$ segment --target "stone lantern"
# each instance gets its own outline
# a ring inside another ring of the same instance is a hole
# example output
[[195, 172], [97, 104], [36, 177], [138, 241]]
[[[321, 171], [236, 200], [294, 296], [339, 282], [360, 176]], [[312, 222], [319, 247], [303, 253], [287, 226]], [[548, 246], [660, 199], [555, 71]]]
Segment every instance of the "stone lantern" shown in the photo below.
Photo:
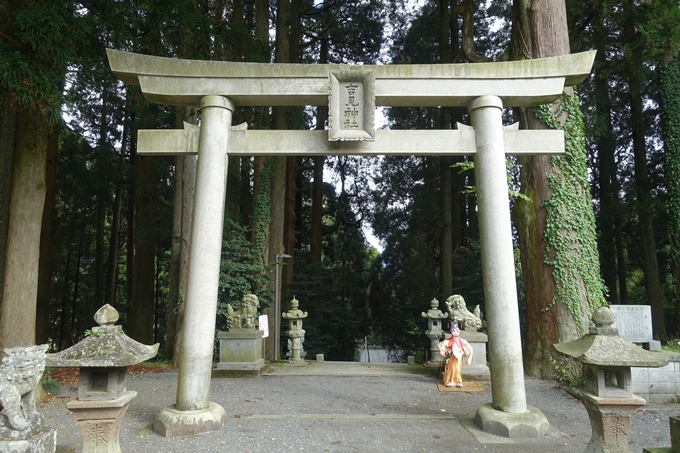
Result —
[[426, 312], [421, 313], [421, 316], [428, 320], [428, 328], [425, 332], [426, 336], [430, 339], [431, 344], [430, 351], [430, 358], [426, 365], [427, 366], [436, 367], [440, 366], [441, 362], [439, 352], [437, 345], [443, 335], [442, 324], [442, 320], [447, 319], [449, 315], [447, 313], [443, 313], [439, 308], [439, 303], [437, 299], [432, 299], [430, 304], [431, 308]]
[[554, 345], [555, 349], [563, 355], [573, 358], [583, 366], [584, 387], [580, 389], [571, 389], [571, 392], [581, 400], [587, 411], [591, 422], [592, 432], [591, 439], [585, 450], [586, 453], [630, 453], [628, 439], [631, 423], [631, 417], [647, 401], [631, 393], [631, 367], [661, 367], [669, 364], [663, 353], [647, 351], [618, 335], [618, 329], [610, 327], [616, 320], [615, 316], [608, 307], [602, 307], [594, 312], [592, 319], [595, 326], [590, 328], [590, 333], [574, 341]]
[[66, 407], [73, 413], [83, 435], [83, 453], [120, 453], [119, 438], [120, 425], [130, 402], [138, 393], [126, 390], [127, 367], [150, 359], [156, 356], [159, 345], [148, 346], [137, 342], [124, 334], [122, 327], [114, 324], [119, 318], [118, 312], [111, 306], [107, 304], [98, 310], [94, 317], [99, 326], [93, 328], [90, 334], [77, 344], [61, 352], [47, 355], [45, 364], [49, 367], [79, 367], [78, 398], [68, 403]]
[[289, 320], [289, 329], [287, 334], [291, 341], [291, 357], [289, 361], [289, 365], [306, 365], [306, 362], [301, 358], [302, 348], [302, 342], [304, 338], [305, 331], [302, 329], [303, 319], [307, 317], [309, 313], [299, 310], [299, 301], [294, 297], [291, 301], [291, 308], [287, 313], [282, 313], [282, 317]]

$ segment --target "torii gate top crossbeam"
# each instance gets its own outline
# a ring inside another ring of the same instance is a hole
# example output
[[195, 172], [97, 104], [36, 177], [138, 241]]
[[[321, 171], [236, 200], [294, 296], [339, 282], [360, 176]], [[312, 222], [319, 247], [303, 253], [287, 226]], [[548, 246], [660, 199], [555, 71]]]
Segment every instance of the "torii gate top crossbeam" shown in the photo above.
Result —
[[146, 98], [152, 102], [169, 105], [198, 105], [202, 97], [209, 95], [227, 96], [240, 106], [271, 106], [328, 105], [329, 73], [333, 71], [373, 71], [375, 75], [375, 104], [379, 106], [466, 106], [472, 99], [489, 94], [501, 97], [505, 106], [526, 107], [552, 102], [560, 96], [564, 87], [576, 85], [586, 78], [590, 72], [595, 55], [593, 51], [550, 58], [507, 62], [454, 64], [398, 65], [276, 64], [172, 59], [107, 49], [110, 65], [114, 74], [127, 84], [139, 85]]

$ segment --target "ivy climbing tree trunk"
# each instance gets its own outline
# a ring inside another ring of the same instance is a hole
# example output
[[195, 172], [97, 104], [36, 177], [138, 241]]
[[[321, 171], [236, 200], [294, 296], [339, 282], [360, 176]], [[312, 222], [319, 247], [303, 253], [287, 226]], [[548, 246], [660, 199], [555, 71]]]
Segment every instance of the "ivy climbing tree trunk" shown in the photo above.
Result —
[[[546, 156], [520, 157], [523, 199], [516, 201], [514, 213], [520, 239], [520, 250], [526, 295], [527, 331], [524, 362], [527, 374], [539, 377], [555, 377], [554, 362], [561, 360], [553, 350], [552, 343], [570, 341], [585, 333], [592, 308], [602, 303], [603, 292], [600, 277], [593, 215], [588, 187], [582, 119], [576, 100], [568, 98], [543, 112], [541, 119], [532, 111], [525, 111], [521, 116], [523, 127], [530, 129], [544, 129], [549, 127], [544, 121], [551, 121], [553, 128], [567, 128], [567, 156], [557, 159]], [[562, 55], [570, 53], [565, 0], [514, 0], [513, 54], [539, 58]], [[570, 221], [578, 222], [576, 227], [568, 224], [564, 215], [571, 215]], [[561, 116], [551, 119], [554, 111]], [[573, 121], [568, 127], [564, 121]]]
[[677, 181], [680, 181], [680, 56], [669, 55], [668, 61], [664, 61], [661, 68], [660, 85], [662, 121], [663, 133], [666, 150], [666, 186], [668, 193], [668, 206], [669, 218], [668, 225], [670, 245], [670, 256], [672, 276], [674, 281], [673, 290], [673, 302], [675, 310], [676, 325], [680, 325], [680, 185]]

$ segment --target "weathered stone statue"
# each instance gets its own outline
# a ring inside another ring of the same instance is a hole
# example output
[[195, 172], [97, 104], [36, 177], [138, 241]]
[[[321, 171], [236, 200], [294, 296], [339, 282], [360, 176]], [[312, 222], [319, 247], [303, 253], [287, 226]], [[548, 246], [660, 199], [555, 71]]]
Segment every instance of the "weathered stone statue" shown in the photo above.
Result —
[[42, 419], [40, 415], [36, 410], [33, 390], [42, 377], [45, 367], [45, 355], [48, 345], [39, 345], [40, 346], [19, 347], [4, 349], [0, 369], [0, 403], [8, 415], [0, 415], [0, 432], [5, 438], [9, 431], [26, 432], [41, 425]]
[[259, 306], [259, 301], [256, 295], [252, 294], [247, 294], [243, 296], [242, 301], [241, 308], [235, 311], [229, 303], [227, 307], [228, 314], [227, 319], [227, 326], [229, 331], [242, 330], [256, 330], [255, 319], [257, 315], [257, 310]]
[[461, 295], [452, 295], [444, 302], [448, 306], [448, 310], [450, 314], [451, 322], [457, 322], [462, 326], [463, 330], [477, 332], [482, 326], [482, 321], [479, 314], [479, 305], [474, 309], [474, 313], [470, 312], [467, 308], [465, 301]]
[[4, 410], [6, 415], [0, 414], [0, 452], [54, 452], [56, 448], [56, 430], [43, 427], [43, 419], [36, 409], [34, 395], [34, 390], [42, 378], [45, 367], [45, 355], [48, 345], [7, 348], [2, 351], [2, 359], [0, 363], [0, 410]]

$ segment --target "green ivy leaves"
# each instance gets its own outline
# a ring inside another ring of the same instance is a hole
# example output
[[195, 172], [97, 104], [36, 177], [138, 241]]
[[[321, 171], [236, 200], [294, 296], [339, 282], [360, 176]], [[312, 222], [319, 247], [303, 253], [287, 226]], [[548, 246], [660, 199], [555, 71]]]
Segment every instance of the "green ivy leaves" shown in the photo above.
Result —
[[[567, 305], [577, 324], [580, 334], [586, 334], [586, 327], [583, 322], [596, 309], [604, 304], [605, 286], [600, 274], [599, 258], [597, 248], [594, 212], [591, 203], [585, 147], [584, 124], [577, 95], [564, 93], [561, 100], [554, 104], [544, 105], [534, 109], [538, 118], [553, 129], [563, 129], [565, 133], [565, 155], [552, 157], [553, 171], [549, 177], [549, 182], [554, 194], [543, 203], [547, 213], [546, 226], [544, 237], [546, 245], [545, 262], [553, 267], [553, 274], [556, 284], [556, 296], [544, 310], [548, 310], [559, 300]], [[560, 120], [565, 117], [566, 121], [562, 124]]]

